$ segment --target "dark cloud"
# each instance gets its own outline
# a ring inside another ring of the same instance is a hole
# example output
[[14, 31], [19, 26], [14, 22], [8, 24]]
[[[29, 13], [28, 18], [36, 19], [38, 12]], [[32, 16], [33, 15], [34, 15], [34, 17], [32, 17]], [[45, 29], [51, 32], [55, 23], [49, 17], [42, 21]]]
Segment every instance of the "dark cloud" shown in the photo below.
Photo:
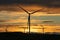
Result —
[[0, 4], [11, 4], [17, 2], [14, 0], [0, 0]]
[[0, 11], [21, 11], [21, 9], [19, 9], [16, 5], [12, 4], [10, 5], [0, 5]]
[[7, 20], [0, 20], [0, 22], [7, 22]]
[[3, 11], [1, 10], [6, 11], [21, 11], [21, 8], [20, 10], [17, 6], [16, 8], [17, 5], [15, 4], [23, 4], [27, 5], [36, 4], [41, 6], [52, 7], [60, 7], [60, 0], [0, 0], [0, 11]]
[[3, 4], [15, 4], [15, 3], [19, 4], [23, 3], [21, 4], [29, 4], [27, 5], [32, 4], [36, 4], [44, 6], [53, 7], [60, 7], [60, 0], [0, 0], [0, 5]]

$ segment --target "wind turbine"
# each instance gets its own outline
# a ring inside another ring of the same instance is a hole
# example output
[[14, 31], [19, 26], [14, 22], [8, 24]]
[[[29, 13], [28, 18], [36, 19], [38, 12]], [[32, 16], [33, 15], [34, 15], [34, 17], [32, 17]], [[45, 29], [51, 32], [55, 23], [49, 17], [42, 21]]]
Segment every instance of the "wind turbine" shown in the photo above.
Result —
[[32, 28], [35, 29], [42, 29], [42, 33], [44, 33], [44, 29], [45, 29], [43, 25], [39, 25], [43, 28]]
[[31, 12], [29, 12], [17, 4], [17, 6], [28, 14], [28, 23], [29, 33], [30, 35], [30, 20], [31, 14], [33, 14], [37, 12], [45, 12], [43, 9], [45, 8], [40, 9], [30, 13]]
[[42, 31], [44, 34], [44, 29], [45, 29], [43, 25], [39, 25], [42, 27]]
[[20, 28], [24, 28], [24, 34], [25, 32], [26, 34], [25, 30], [28, 28], [26, 27], [18, 27]]
[[[51, 20], [45, 20], [47, 21], [43, 21], [43, 23], [47, 23], [47, 24], [55, 22]], [[42, 24], [41, 27], [43, 27]], [[43, 30], [44, 32], [44, 29]]]

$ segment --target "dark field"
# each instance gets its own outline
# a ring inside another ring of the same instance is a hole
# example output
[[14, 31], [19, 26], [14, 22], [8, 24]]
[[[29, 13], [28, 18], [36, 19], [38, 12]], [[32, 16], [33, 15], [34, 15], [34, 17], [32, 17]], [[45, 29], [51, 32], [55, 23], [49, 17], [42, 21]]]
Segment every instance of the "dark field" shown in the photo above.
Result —
[[27, 33], [15, 32], [1, 32], [0, 35], [0, 40], [60, 40], [60, 34], [55, 35], [57, 34], [44, 34], [32, 33], [29, 34]]

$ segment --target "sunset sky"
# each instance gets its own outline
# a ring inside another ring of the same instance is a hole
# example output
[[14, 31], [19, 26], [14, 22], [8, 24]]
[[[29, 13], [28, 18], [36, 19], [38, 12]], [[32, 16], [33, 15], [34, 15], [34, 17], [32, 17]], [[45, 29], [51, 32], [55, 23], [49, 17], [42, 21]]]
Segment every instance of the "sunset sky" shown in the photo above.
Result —
[[[13, 0], [13, 1], [10, 1], [10, 2], [8, 1], [7, 0], [3, 3], [4, 0], [3, 1], [1, 1], [1, 3], [0, 3], [0, 24], [4, 25], [4, 24], [8, 24], [9, 25], [9, 24], [22, 24], [23, 26], [27, 26], [28, 22], [27, 18], [28, 18], [28, 14], [25, 12], [21, 8], [18, 7], [20, 6], [26, 10], [30, 13], [34, 12], [34, 11], [42, 9], [42, 11], [37, 12], [34, 14], [31, 15], [31, 32], [42, 32], [42, 29], [37, 29], [37, 28], [43, 28], [40, 25], [43, 25], [46, 29], [45, 29], [45, 32], [54, 32], [55, 31], [55, 32], [60, 32], [60, 29], [59, 28], [60, 28], [60, 7], [59, 6], [60, 6], [60, 1], [52, 1], [52, 0], [51, 1], [50, 0], [48, 1], [48, 0], [45, 1], [43, 0], [43, 1], [41, 0], [41, 3], [40, 2], [38, 2], [39, 0], [35, 0], [35, 1], [34, 0], [32, 1], [32, 0], [31, 1], [30, 0], [29, 1], [27, 0], [27, 1], [25, 1], [23, 0], [23, 1], [21, 0], [19, 2], [15, 0], [15, 1]], [[9, 31], [21, 31], [21, 30], [24, 31], [23, 28], [19, 28], [19, 27], [10, 27], [8, 28], [9, 29]], [[52, 22], [46, 22], [46, 23], [44, 21], [52, 21]], [[0, 28], [1, 31], [4, 27]], [[26, 31], [29, 31], [26, 29]], [[36, 28], [35, 30], [34, 28]], [[57, 28], [58, 30], [56, 30]], [[3, 4], [6, 3], [6, 4]], [[36, 2], [36, 1], [38, 1]], [[15, 2], [17, 2], [15, 3]], [[18, 3], [16, 4], [16, 3]], [[19, 4], [17, 5], [17, 4]], [[18, 6], [18, 5], [20, 5]], [[36, 26], [36, 25], [38, 25]], [[14, 29], [14, 28], [16, 28]], [[48, 28], [50, 28], [48, 29]], [[11, 29], [13, 29], [11, 30]], [[48, 3], [48, 4], [47, 3]], [[22, 27], [22, 26], [21, 26]]]

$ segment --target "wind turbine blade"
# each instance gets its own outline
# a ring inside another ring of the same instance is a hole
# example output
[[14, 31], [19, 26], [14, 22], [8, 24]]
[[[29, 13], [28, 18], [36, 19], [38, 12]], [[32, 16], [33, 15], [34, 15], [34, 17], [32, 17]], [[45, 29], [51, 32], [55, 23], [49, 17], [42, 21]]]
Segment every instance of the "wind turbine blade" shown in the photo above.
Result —
[[31, 13], [32, 14], [33, 14], [40, 11], [41, 12], [47, 12], [43, 10], [44, 8], [41, 9], [37, 10]]
[[19, 8], [20, 10], [20, 8], [24, 11], [29, 14], [29, 12], [23, 8], [21, 6], [17, 5]]

